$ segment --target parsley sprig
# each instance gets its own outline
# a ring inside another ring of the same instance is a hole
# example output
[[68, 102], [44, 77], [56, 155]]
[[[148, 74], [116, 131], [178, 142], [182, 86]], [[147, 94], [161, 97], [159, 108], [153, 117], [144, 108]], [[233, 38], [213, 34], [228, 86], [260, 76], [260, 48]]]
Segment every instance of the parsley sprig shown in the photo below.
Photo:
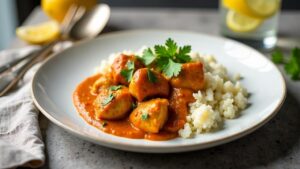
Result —
[[143, 55], [141, 57], [142, 62], [147, 66], [151, 66], [158, 69], [159, 70], [169, 78], [178, 76], [181, 70], [182, 64], [191, 61], [191, 56], [190, 58], [189, 54], [191, 51], [191, 46], [187, 45], [186, 46], [178, 47], [177, 43], [173, 40], [171, 38], [167, 39], [164, 45], [155, 45], [154, 47], [154, 51], [150, 48], [148, 48], [143, 51]]
[[289, 74], [293, 80], [299, 80], [300, 76], [300, 50], [298, 47], [294, 47], [290, 55], [289, 59], [285, 59], [285, 58], [282, 52], [278, 50], [272, 53], [272, 61], [277, 64], [283, 64], [284, 66], [284, 68], [287, 74]]

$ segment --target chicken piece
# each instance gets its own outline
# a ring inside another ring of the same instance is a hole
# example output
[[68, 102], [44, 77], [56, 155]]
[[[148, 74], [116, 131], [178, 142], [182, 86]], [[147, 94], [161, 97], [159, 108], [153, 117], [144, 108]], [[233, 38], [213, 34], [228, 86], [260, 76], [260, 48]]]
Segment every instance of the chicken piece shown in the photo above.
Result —
[[99, 79], [96, 80], [93, 84], [91, 88], [91, 93], [95, 95], [99, 94], [101, 88], [108, 88], [110, 86], [115, 85], [115, 82], [113, 81], [112, 74], [110, 73], [108, 73], [104, 75], [100, 75]]
[[140, 103], [136, 109], [130, 114], [130, 122], [136, 127], [146, 132], [153, 133], [158, 133], [159, 131], [163, 126], [167, 120], [168, 116], [168, 106], [169, 104], [167, 99], [163, 99], [157, 98], [159, 99], [154, 99], [144, 102]]
[[[169, 93], [169, 85], [167, 80], [164, 76], [157, 72], [146, 68], [141, 68], [143, 69], [138, 69], [134, 74], [132, 79], [129, 85], [129, 92], [139, 101], [143, 101], [145, 98], [154, 97], [152, 96], [168, 97]], [[154, 77], [154, 81], [151, 81], [148, 76], [149, 71], [151, 71], [151, 74], [156, 77]]]
[[186, 116], [188, 115], [188, 111], [189, 109], [188, 104], [194, 102], [195, 100], [193, 96], [193, 91], [189, 89], [179, 88], [174, 88], [171, 94], [169, 101], [170, 102], [169, 109], [169, 117], [164, 127], [164, 130], [172, 132], [176, 132], [183, 127], [186, 121]]
[[122, 54], [116, 58], [115, 59], [112, 64], [111, 69], [113, 74], [113, 78], [115, 82], [120, 83], [118, 84], [128, 85], [129, 83], [121, 74], [121, 72], [122, 70], [127, 68], [127, 66], [126, 66], [128, 61], [133, 61], [135, 68], [135, 70], [139, 69], [144, 67], [144, 64], [133, 55], [126, 55]]
[[204, 75], [203, 64], [200, 62], [195, 62], [193, 63], [188, 63], [182, 64], [182, 68], [178, 76], [176, 77], [171, 78], [170, 83], [172, 87], [177, 88], [186, 88], [194, 90], [192, 91], [197, 91], [203, 89], [204, 85]]
[[126, 116], [129, 111], [131, 110], [133, 101], [131, 96], [127, 87], [123, 86], [121, 88], [116, 90], [112, 90], [109, 88], [101, 89], [97, 97], [94, 102], [95, 118], [99, 120], [100, 119], [113, 120], [120, 119]]

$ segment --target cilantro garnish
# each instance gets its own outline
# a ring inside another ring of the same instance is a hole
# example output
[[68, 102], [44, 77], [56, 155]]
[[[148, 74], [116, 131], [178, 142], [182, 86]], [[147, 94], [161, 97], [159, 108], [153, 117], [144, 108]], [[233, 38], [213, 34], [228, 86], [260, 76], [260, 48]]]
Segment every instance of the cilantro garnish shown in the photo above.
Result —
[[156, 56], [155, 55], [149, 47], [147, 50], [146, 48], [143, 52], [142, 58], [141, 59], [144, 64], [148, 66], [149, 65], [154, 61]]
[[171, 38], [167, 39], [164, 45], [155, 45], [154, 48], [154, 53], [151, 48], [149, 48], [145, 49], [141, 58], [141, 59], [146, 66], [148, 66], [153, 63], [155, 63], [153, 67], [159, 70], [168, 77], [170, 78], [176, 76], [180, 73], [182, 63], [185, 63], [191, 61], [191, 57], [187, 54], [189, 54], [191, 50], [191, 46], [186, 46], [178, 47], [177, 43], [173, 40]]
[[271, 56], [272, 56], [272, 61], [277, 64], [282, 63], [283, 63], [284, 59], [282, 52], [279, 50], [277, 50], [273, 52]]
[[300, 49], [298, 48], [294, 48], [292, 51], [290, 59], [285, 65], [285, 69], [288, 74], [290, 74], [292, 79], [295, 80], [299, 79], [300, 73]]
[[180, 74], [182, 64], [178, 63], [175, 63], [173, 60], [169, 59], [168, 64], [164, 66], [162, 70], [163, 70], [164, 74], [168, 77], [178, 76], [179, 72]]
[[149, 117], [148, 113], [143, 113], [141, 116], [142, 121], [143, 120], [147, 120]]
[[109, 90], [114, 91], [118, 90], [122, 88], [122, 85], [119, 85], [115, 86], [111, 86], [110, 85]]
[[135, 109], [137, 107], [136, 103], [133, 102], [132, 104], [132, 108]]
[[105, 121], [103, 121], [102, 126], [103, 127], [107, 126], [108, 123]]
[[153, 72], [148, 68], [147, 69], [147, 73], [148, 79], [151, 83], [155, 83], [157, 80], [157, 79]]
[[110, 92], [109, 96], [102, 101], [102, 106], [106, 106], [108, 104], [114, 99], [114, 95], [111, 93]]
[[291, 75], [291, 78], [294, 80], [299, 80], [300, 76], [300, 50], [298, 47], [294, 47], [292, 51], [290, 56], [289, 59], [285, 60], [284, 57], [284, 56], [279, 50], [275, 51], [272, 55], [272, 61], [275, 63], [280, 64], [278, 63], [284, 64], [284, 67], [287, 74]]
[[169, 39], [166, 40], [165, 45], [166, 46], [162, 45], [156, 45], [154, 46], [155, 52], [158, 55], [156, 56], [163, 57], [174, 57], [177, 51], [178, 46], [177, 45], [173, 40], [169, 38]]
[[121, 71], [121, 75], [125, 78], [127, 82], [130, 82], [132, 78], [134, 72], [135, 66], [134, 67], [134, 62], [129, 60], [126, 65], [127, 68], [122, 70]]
[[176, 55], [176, 60], [181, 63], [191, 62], [189, 61], [191, 61], [191, 57], [187, 54], [189, 54], [191, 50], [191, 46], [182, 46], [184, 47], [180, 47], [177, 54]]

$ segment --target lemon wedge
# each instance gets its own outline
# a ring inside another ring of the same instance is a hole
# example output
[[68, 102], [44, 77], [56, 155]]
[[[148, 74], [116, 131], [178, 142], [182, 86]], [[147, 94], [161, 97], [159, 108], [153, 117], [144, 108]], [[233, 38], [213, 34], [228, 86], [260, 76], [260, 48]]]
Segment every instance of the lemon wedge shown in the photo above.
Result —
[[21, 39], [29, 43], [34, 44], [43, 44], [51, 42], [57, 39], [60, 35], [60, 28], [58, 23], [54, 21], [50, 21], [36, 25], [30, 26], [23, 26], [16, 29], [16, 35]]
[[245, 15], [241, 14], [231, 10], [232, 11], [228, 11], [226, 18], [226, 23], [228, 27], [229, 28], [233, 31], [238, 32], [249, 32], [253, 31], [257, 28], [259, 27], [262, 22], [262, 20], [254, 18], [249, 17]]
[[223, 5], [228, 8], [235, 11], [247, 16], [260, 19], [265, 19], [274, 15], [278, 10], [280, 6], [280, 0], [223, 0]]

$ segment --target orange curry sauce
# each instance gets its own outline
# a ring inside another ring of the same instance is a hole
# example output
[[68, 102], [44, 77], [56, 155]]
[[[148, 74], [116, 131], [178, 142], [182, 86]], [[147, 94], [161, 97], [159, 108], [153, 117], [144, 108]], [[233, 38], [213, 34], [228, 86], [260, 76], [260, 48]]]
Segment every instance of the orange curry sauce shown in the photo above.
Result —
[[[78, 85], [73, 95], [73, 100], [74, 104], [80, 115], [86, 122], [95, 127], [107, 133], [122, 137], [139, 139], [158, 140], [169, 140], [178, 137], [178, 129], [182, 127], [186, 120], [186, 111], [181, 111], [181, 114], [174, 115], [170, 117], [164, 127], [159, 133], [155, 134], [151, 133], [147, 133], [133, 126], [129, 120], [128, 117], [124, 119], [118, 120], [96, 120], [94, 116], [95, 112], [94, 110], [93, 103], [97, 96], [91, 94], [90, 90], [93, 84], [101, 75], [97, 74], [86, 79]], [[168, 131], [164, 130], [168, 128]], [[190, 98], [190, 100], [194, 98]]]

